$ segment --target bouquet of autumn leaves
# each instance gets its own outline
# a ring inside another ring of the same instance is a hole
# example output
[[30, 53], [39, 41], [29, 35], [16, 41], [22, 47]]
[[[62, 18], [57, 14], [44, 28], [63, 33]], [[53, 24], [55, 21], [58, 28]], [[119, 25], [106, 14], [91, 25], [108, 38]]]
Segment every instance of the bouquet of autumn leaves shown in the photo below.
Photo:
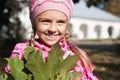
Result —
[[36, 51], [34, 47], [29, 46], [27, 47], [25, 52], [24, 53], [24, 60], [20, 60], [17, 58], [7, 58], [8, 64], [10, 66], [11, 70], [9, 74], [3, 74], [0, 76], [0, 80], [79, 80], [81, 75], [81, 73], [77, 72], [68, 72], [77, 65], [76, 63], [79, 57], [78, 53], [73, 56], [69, 56], [65, 59], [63, 59], [64, 52], [61, 49], [59, 45], [60, 44], [55, 44], [52, 49], [49, 53], [49, 55], [47, 60], [43, 60], [42, 55], [42, 51]]

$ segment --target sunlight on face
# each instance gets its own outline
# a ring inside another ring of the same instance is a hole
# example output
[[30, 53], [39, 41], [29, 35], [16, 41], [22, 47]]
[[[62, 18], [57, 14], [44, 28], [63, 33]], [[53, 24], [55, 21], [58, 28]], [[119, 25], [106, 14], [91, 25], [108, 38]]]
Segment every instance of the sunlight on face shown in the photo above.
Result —
[[66, 32], [68, 21], [68, 19], [66, 15], [62, 12], [54, 10], [49, 10], [44, 12], [43, 12], [36, 17], [35, 21], [36, 31], [40, 41], [41, 42], [46, 45], [50, 47], [56, 43], [63, 37]]

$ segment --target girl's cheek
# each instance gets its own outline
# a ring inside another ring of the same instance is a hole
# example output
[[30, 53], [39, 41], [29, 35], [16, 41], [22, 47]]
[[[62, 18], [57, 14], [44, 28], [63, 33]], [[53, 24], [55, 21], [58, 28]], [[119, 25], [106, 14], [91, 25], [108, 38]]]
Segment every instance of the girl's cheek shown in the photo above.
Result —
[[37, 26], [37, 29], [40, 30], [45, 30], [49, 27], [45, 25], [40, 25], [42, 26]]
[[60, 32], [64, 33], [65, 31], [66, 33], [67, 28], [65, 26], [61, 26], [61, 28], [59, 28]]

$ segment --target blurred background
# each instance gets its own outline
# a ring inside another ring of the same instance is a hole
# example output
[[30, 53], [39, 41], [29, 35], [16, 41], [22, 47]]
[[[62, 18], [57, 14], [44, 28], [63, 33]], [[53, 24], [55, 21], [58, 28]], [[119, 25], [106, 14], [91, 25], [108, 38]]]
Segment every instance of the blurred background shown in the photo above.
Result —
[[[120, 30], [120, 0], [73, 0], [74, 4], [75, 4], [73, 10], [73, 15], [68, 28], [70, 35], [71, 42], [72, 42], [79, 47], [87, 52], [95, 66], [95, 69], [94, 74], [101, 80], [119, 80], [120, 78]], [[31, 31], [31, 26], [29, 18], [29, 10], [28, 6], [29, 4], [29, 0], [0, 0], [0, 74], [4, 72], [4, 67], [7, 62], [3, 59], [10, 56], [11, 52], [14, 48], [15, 44], [19, 42], [25, 42], [25, 41], [30, 39]]]

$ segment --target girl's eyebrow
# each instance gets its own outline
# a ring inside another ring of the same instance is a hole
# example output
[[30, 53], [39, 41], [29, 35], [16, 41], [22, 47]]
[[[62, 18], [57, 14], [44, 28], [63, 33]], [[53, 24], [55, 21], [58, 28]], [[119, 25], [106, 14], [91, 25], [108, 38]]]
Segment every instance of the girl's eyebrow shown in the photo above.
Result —
[[50, 21], [50, 19], [46, 18], [38, 18], [38, 21], [42, 21], [40, 20], [45, 21]]
[[57, 21], [69, 21], [66, 19], [60, 19]]
[[[51, 19], [47, 18], [38, 17], [38, 20], [42, 20], [51, 21]], [[57, 23], [58, 22], [67, 22], [69, 20], [65, 19], [58, 19]]]
[[48, 18], [44, 18], [38, 17], [39, 20], [45, 19], [49, 19]]
[[56, 22], [64, 23], [67, 21], [65, 20], [59, 20]]

